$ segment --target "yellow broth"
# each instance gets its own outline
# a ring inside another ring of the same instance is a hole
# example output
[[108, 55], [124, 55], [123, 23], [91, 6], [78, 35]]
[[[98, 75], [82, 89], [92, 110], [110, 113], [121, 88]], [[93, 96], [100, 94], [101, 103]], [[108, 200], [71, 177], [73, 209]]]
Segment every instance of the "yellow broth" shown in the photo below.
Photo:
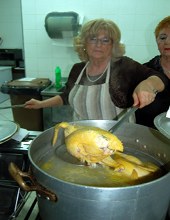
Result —
[[49, 175], [67, 182], [83, 185], [89, 186], [104, 187], [121, 187], [139, 184], [153, 180], [160, 177], [163, 174], [159, 172], [156, 172], [152, 174], [142, 178], [135, 180], [121, 172], [117, 172], [113, 169], [108, 167], [104, 167], [100, 165], [95, 166], [97, 167], [92, 167], [74, 161], [75, 157], [71, 162], [71, 157], [67, 152], [61, 151], [62, 154], [56, 154], [50, 151], [40, 159], [37, 163], [38, 166]]

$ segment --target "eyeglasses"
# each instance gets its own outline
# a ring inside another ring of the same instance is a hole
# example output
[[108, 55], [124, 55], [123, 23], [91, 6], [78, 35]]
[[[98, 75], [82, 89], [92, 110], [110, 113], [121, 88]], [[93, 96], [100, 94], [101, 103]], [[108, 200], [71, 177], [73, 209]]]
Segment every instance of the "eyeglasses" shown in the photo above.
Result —
[[99, 42], [103, 45], [108, 45], [112, 43], [112, 40], [109, 38], [102, 38], [100, 39], [95, 37], [92, 37], [88, 38], [87, 42], [90, 44], [98, 44]]

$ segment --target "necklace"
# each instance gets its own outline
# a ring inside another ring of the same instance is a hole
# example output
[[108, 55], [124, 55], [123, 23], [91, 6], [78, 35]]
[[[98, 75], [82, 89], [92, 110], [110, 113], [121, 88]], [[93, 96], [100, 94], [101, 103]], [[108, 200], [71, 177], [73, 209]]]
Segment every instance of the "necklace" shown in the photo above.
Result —
[[102, 77], [105, 73], [106, 69], [107, 71], [108, 66], [109, 65], [107, 65], [102, 74], [99, 75], [99, 77], [93, 80], [91, 79], [87, 73], [87, 69], [86, 72], [86, 76], [89, 81], [92, 82], [92, 83], [98, 81], [101, 77], [102, 79]]

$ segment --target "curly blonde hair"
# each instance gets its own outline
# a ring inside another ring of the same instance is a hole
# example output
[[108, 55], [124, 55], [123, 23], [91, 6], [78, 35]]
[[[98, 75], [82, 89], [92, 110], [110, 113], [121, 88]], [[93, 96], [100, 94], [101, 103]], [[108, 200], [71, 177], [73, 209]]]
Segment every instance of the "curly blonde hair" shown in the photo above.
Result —
[[160, 31], [164, 28], [168, 27], [169, 26], [170, 28], [170, 16], [168, 16], [166, 17], [158, 23], [158, 24], [155, 29], [155, 37], [157, 38], [159, 34]]
[[124, 55], [125, 51], [125, 48], [123, 44], [121, 42], [120, 44], [121, 37], [121, 33], [118, 27], [114, 22], [110, 20], [106, 20], [101, 18], [102, 19], [95, 19], [88, 22], [83, 25], [79, 34], [74, 39], [74, 48], [76, 52], [77, 52], [80, 59], [80, 60], [85, 61], [85, 62], [89, 60], [88, 54], [86, 52], [86, 48], [87, 40], [89, 37], [90, 36], [94, 36], [96, 35], [102, 30], [106, 31], [110, 39], [112, 39], [113, 43], [112, 60], [117, 60]]

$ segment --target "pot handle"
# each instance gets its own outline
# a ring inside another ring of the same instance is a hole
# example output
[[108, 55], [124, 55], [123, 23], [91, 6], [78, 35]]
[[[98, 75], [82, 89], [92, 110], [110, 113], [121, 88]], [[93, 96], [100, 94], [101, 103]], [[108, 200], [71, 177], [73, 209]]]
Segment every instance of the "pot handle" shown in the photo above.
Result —
[[[22, 189], [29, 192], [31, 191], [35, 191], [39, 194], [38, 195], [45, 197], [48, 200], [55, 202], [58, 200], [56, 195], [52, 192], [47, 189], [37, 182], [33, 176], [32, 176], [30, 171], [28, 172], [23, 172], [19, 169], [17, 165], [12, 162], [9, 165], [8, 169], [10, 174], [13, 178], [19, 185]], [[28, 185], [24, 180], [23, 177], [24, 177], [30, 180], [32, 185]]]

